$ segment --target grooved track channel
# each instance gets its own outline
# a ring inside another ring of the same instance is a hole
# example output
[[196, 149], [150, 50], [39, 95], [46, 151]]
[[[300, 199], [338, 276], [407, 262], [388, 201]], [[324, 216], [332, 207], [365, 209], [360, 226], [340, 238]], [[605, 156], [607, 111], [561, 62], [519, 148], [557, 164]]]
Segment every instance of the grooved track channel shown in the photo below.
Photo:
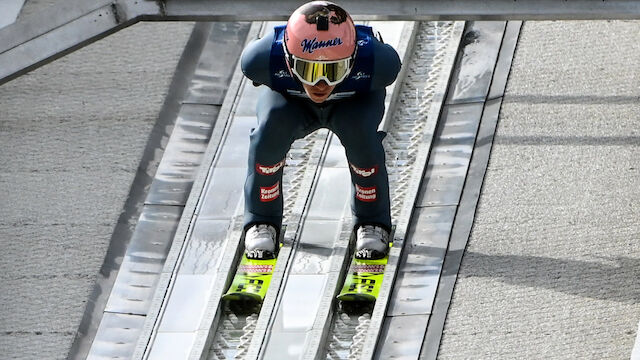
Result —
[[[292, 244], [298, 233], [300, 217], [309, 194], [315, 172], [320, 164], [321, 157], [319, 156], [327, 142], [329, 131], [322, 129], [294, 142], [287, 154], [283, 178], [282, 191], [285, 195], [284, 200], [284, 214], [283, 223], [286, 227], [285, 235], [285, 244]], [[249, 309], [232, 309], [225, 302], [222, 306], [222, 314], [211, 345], [207, 359], [244, 359], [250, 346], [260, 316], [261, 306], [257, 305]], [[245, 79], [245, 86], [240, 92], [238, 97], [237, 112], [248, 112], [253, 113], [254, 107], [250, 100], [258, 97], [257, 90]], [[264, 23], [262, 30], [262, 36], [273, 28], [273, 23]], [[281, 250], [281, 258], [286, 253]], [[263, 314], [264, 319], [271, 314]]]
[[[296, 204], [300, 196], [307, 197], [310, 185], [309, 177], [319, 165], [320, 158], [311, 154], [323, 148], [327, 140], [328, 130], [319, 130], [304, 138], [296, 141], [287, 155], [283, 179], [283, 193], [287, 194], [284, 205], [284, 215], [283, 224], [287, 225], [285, 237], [285, 242], [290, 243], [296, 235], [299, 216], [295, 216]], [[228, 304], [224, 304], [221, 318], [207, 359], [211, 360], [222, 359], [244, 359], [254, 334], [261, 308], [259, 305], [249, 309], [244, 309], [240, 311], [230, 308]]]
[[[419, 24], [414, 50], [409, 61], [406, 76], [402, 83], [396, 111], [392, 115], [392, 121], [385, 142], [385, 147], [390, 184], [392, 207], [392, 218], [397, 222], [406, 201], [414, 201], [408, 198], [408, 185], [413, 174], [419, 146], [423, 145], [424, 131], [435, 93], [437, 81], [445, 63], [446, 54], [449, 52], [450, 40], [454, 27], [454, 22], [423, 22]], [[365, 337], [371, 322], [371, 311], [360, 314], [348, 314], [339, 309], [334, 317], [334, 321], [328, 343], [326, 359], [359, 359]]]

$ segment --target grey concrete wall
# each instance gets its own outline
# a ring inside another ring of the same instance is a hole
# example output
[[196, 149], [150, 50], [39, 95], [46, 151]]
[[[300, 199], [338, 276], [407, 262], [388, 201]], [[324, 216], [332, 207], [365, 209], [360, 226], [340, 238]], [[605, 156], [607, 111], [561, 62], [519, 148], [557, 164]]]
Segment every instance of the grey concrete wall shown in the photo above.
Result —
[[97, 42], [0, 87], [0, 359], [61, 359], [66, 357], [117, 220], [125, 202], [151, 129], [156, 121], [177, 63], [192, 28], [193, 23], [140, 23]]
[[640, 32], [640, 22], [601, 22], [525, 22], [518, 46], [502, 109], [496, 138], [472, 235], [462, 265], [442, 340], [440, 359], [629, 359], [640, 314], [640, 92], [640, 44], [637, 40]]
[[19, 18], [27, 17], [33, 14], [38, 12], [43, 11], [49, 7], [54, 6], [57, 0], [26, 0], [19, 14]]

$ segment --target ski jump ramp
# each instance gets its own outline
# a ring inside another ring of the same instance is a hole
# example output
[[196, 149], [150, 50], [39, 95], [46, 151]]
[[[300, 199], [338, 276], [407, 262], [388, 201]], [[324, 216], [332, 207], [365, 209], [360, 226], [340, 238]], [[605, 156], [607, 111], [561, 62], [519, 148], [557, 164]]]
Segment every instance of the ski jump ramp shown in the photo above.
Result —
[[[181, 99], [175, 129], [171, 137], [97, 329], [77, 339], [75, 356], [82, 358], [187, 359], [261, 358], [272, 359], [343, 359], [435, 359], [460, 264], [471, 231], [515, 48], [522, 23], [500, 19], [637, 19], [640, 15], [637, 1], [581, 2], [547, 1], [537, 9], [531, 2], [489, 1], [485, 8], [464, 0], [446, 7], [442, 2], [399, 1], [392, 4], [353, 1], [353, 12], [360, 20], [435, 20], [370, 23], [385, 33], [385, 39], [400, 51], [404, 69], [388, 93], [387, 112], [381, 128], [388, 133], [385, 143], [392, 193], [392, 214], [397, 229], [381, 296], [372, 311], [357, 315], [341, 312], [334, 299], [348, 262], [350, 225], [348, 171], [339, 141], [325, 129], [295, 143], [287, 159], [283, 188], [286, 197], [285, 240], [272, 283], [262, 308], [240, 314], [220, 301], [240, 253], [242, 188], [249, 130], [256, 125], [253, 110], [257, 89], [244, 79], [236, 64], [226, 76], [228, 81], [214, 84], [217, 75], [209, 67], [217, 54], [215, 41], [249, 42], [274, 24], [265, 21], [246, 24], [221, 23], [215, 31], [210, 28], [192, 73], [182, 75], [191, 80]], [[116, 30], [142, 20], [282, 20], [296, 5], [292, 2], [280, 2], [282, 7], [265, 6], [263, 2], [221, 2], [184, 1], [146, 2], [114, 2], [66, 8], [46, 24], [26, 30], [20, 22], [0, 31], [0, 63], [16, 65], [3, 67], [2, 83]], [[490, 19], [495, 21], [454, 21], [458, 19]], [[237, 61], [237, 52], [227, 60]], [[69, 41], [62, 33], [74, 35]]]

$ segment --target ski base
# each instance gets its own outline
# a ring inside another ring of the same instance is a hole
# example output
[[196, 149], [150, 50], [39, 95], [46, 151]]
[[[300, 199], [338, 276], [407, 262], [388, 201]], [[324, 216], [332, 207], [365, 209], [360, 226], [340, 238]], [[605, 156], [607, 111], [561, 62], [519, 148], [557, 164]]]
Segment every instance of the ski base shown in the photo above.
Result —
[[[381, 287], [384, 276], [384, 271], [388, 261], [388, 255], [381, 259], [368, 260], [353, 258], [342, 289], [340, 293], [337, 297], [338, 300], [344, 302], [360, 302], [371, 303], [376, 301]], [[392, 242], [388, 245], [392, 248]]]

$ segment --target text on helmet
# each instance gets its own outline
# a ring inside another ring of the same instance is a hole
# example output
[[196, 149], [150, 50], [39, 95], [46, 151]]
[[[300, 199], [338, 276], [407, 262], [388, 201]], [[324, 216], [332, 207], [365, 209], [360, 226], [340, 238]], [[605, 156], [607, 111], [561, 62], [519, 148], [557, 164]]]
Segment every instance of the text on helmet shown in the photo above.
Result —
[[303, 49], [303, 54], [304, 52], [313, 53], [317, 49], [330, 47], [337, 46], [343, 44], [341, 38], [337, 37], [331, 40], [317, 41], [317, 38], [311, 39], [313, 40], [305, 39], [302, 41], [301, 45]]

